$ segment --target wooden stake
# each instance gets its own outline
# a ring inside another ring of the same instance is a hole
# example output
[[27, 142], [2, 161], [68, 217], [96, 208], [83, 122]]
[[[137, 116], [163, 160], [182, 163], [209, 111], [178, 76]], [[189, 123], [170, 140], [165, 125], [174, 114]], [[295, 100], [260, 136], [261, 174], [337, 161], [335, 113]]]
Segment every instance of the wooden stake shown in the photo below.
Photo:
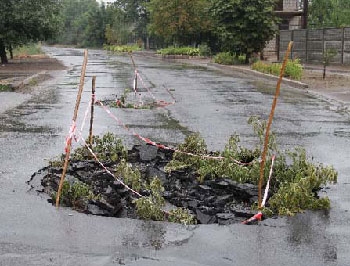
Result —
[[134, 80], [134, 89], [136, 95], [137, 87], [137, 70], [135, 62], [133, 58], [132, 53], [129, 53], [130, 58], [131, 58], [135, 73]]
[[280, 88], [282, 80], [285, 70], [288, 59], [293, 43], [294, 42], [289, 42], [288, 48], [286, 52], [282, 66], [280, 72], [279, 78], [277, 83], [276, 90], [269, 117], [269, 118], [266, 129], [264, 143], [263, 151], [261, 156], [260, 171], [260, 177], [258, 187], [258, 203], [259, 209], [261, 209], [262, 199], [262, 188], [264, 179], [264, 175], [266, 156], [268, 148], [269, 139], [269, 135], [270, 129], [274, 115], [275, 109], [277, 104], [277, 100], [280, 93]]
[[96, 81], [96, 76], [93, 76], [92, 81], [92, 92], [91, 109], [90, 125], [89, 134], [89, 141], [90, 147], [92, 147], [93, 135], [92, 129], [93, 125], [94, 113], [95, 95]]
[[[88, 53], [85, 49], [84, 56], [84, 60], [83, 62], [81, 74], [79, 88], [77, 96], [75, 108], [72, 121], [72, 126], [71, 131], [73, 130], [72, 129], [75, 125], [79, 108], [82, 93], [84, 85], [85, 76], [88, 57]], [[72, 136], [68, 136], [67, 144], [66, 149], [66, 154], [64, 163], [63, 170], [60, 181], [56, 199], [56, 207], [59, 207], [60, 198], [64, 181], [66, 172], [68, 167], [69, 159], [70, 155], [71, 147]]]

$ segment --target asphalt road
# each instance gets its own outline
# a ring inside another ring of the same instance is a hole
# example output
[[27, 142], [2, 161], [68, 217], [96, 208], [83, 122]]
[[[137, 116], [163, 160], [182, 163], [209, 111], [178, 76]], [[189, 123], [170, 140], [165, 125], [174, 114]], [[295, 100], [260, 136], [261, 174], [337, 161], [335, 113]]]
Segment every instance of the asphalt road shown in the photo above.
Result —
[[[63, 152], [65, 139], [71, 123], [83, 56], [83, 50], [56, 48], [46, 48], [48, 54], [62, 61], [69, 69], [51, 72], [53, 78], [37, 86], [31, 94], [20, 96], [20, 101], [16, 101], [17, 94], [0, 92], [1, 101], [12, 103], [0, 110], [0, 265], [195, 265], [306, 265], [310, 266], [331, 265], [350, 266], [350, 255], [348, 251], [350, 242], [349, 215], [350, 204], [349, 183], [350, 136], [349, 113], [334, 102], [327, 101], [322, 97], [307, 94], [303, 90], [283, 87], [273, 126], [282, 147], [289, 148], [299, 145], [304, 146], [315, 161], [333, 165], [339, 173], [338, 184], [325, 190], [331, 201], [332, 207], [329, 212], [309, 212], [292, 217], [266, 220], [255, 226], [237, 224], [228, 226], [206, 225], [188, 227], [176, 224], [89, 216], [64, 208], [57, 209], [47, 203], [46, 198], [30, 191], [26, 183], [34, 172], [47, 165], [49, 160]], [[194, 66], [135, 55], [135, 60], [145, 83], [143, 100], [148, 101], [146, 88], [150, 88], [157, 99], [171, 101], [171, 97], [164, 88], [170, 89], [177, 101], [175, 105], [149, 110], [120, 109], [112, 111], [133, 130], [156, 141], [170, 145], [180, 143], [188, 132], [200, 132], [211, 150], [222, 149], [230, 135], [235, 132], [241, 135], [242, 142], [250, 145], [255, 141], [252, 130], [245, 122], [252, 114], [267, 118], [273, 95], [274, 83], [255, 77], [221, 70], [215, 67]], [[133, 70], [130, 58], [126, 56], [109, 55], [102, 51], [90, 51], [85, 91], [83, 95], [78, 122], [79, 126], [90, 98], [91, 76], [97, 75], [97, 98], [103, 100], [114, 100], [122, 95], [125, 89], [132, 87]], [[127, 146], [139, 142], [109, 117], [102, 109], [98, 107], [95, 118], [94, 131], [96, 135], [109, 131], [119, 135]], [[136, 101], [131, 92], [127, 99]]]

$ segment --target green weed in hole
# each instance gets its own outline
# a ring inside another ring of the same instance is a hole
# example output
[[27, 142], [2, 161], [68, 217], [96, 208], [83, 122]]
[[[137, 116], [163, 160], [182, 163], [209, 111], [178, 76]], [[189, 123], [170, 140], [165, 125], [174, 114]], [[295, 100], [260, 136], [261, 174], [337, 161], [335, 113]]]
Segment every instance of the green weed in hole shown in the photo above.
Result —
[[[84, 205], [85, 206], [87, 201], [98, 197], [94, 195], [89, 186], [84, 183], [80, 181], [76, 181], [72, 184], [71, 185], [68, 181], [64, 181], [62, 189], [62, 193], [60, 199], [60, 204], [64, 206], [71, 207], [77, 209], [84, 209]], [[53, 202], [57, 201], [56, 200], [56, 194], [55, 192], [52, 196]]]
[[[277, 148], [275, 136], [271, 133], [268, 154], [269, 160], [267, 160], [264, 176], [266, 182], [269, 175], [269, 171], [271, 163], [271, 155], [277, 154], [271, 182], [270, 195], [272, 194], [264, 211], [268, 214], [293, 215], [298, 212], [308, 209], [327, 209], [331, 206], [328, 198], [319, 198], [317, 192], [324, 186], [329, 183], [336, 183], [337, 179], [337, 173], [333, 167], [328, 167], [312, 162], [307, 158], [306, 151], [302, 148], [296, 148], [292, 151], [281, 151]], [[255, 148], [248, 149], [239, 145], [239, 136], [235, 135], [231, 136], [223, 152], [216, 154], [225, 157], [221, 160], [217, 160], [200, 157], [190, 157], [189, 155], [178, 153], [175, 154], [172, 161], [166, 166], [166, 170], [170, 171], [183, 168], [189, 168], [194, 169], [198, 173], [200, 181], [210, 178], [217, 178], [222, 177], [229, 178], [242, 183], [258, 184], [260, 164], [259, 159], [261, 152], [266, 123], [259, 120], [255, 117], [249, 119], [249, 122], [253, 127], [258, 140]], [[184, 144], [178, 146], [180, 150], [197, 154], [206, 154], [206, 146], [204, 140], [197, 134], [186, 138]], [[250, 163], [243, 166], [235, 163], [233, 159]]]
[[[120, 139], [115, 135], [111, 133], [107, 133], [101, 137], [97, 136], [93, 136], [93, 143], [91, 148], [100, 160], [106, 162], [106, 161], [113, 162], [119, 161], [121, 159], [127, 159], [127, 149], [123, 144], [121, 139]], [[86, 160], [92, 157], [86, 146], [75, 149], [71, 156], [71, 160]]]

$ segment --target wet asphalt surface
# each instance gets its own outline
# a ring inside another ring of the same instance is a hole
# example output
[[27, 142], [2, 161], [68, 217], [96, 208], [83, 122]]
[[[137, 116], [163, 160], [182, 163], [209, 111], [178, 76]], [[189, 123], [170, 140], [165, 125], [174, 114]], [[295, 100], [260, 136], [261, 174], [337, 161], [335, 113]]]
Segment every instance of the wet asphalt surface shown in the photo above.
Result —
[[[40, 84], [30, 95], [18, 95], [14, 93], [0, 93], [0, 161], [0, 265], [212, 265], [350, 265], [349, 245], [350, 241], [350, 195], [349, 191], [350, 132], [349, 113], [338, 104], [306, 93], [301, 90], [284, 87], [278, 103], [273, 128], [282, 147], [289, 148], [299, 145], [304, 146], [315, 161], [333, 165], [339, 173], [338, 185], [330, 187], [324, 191], [331, 199], [332, 209], [328, 212], [309, 212], [290, 218], [268, 219], [258, 225], [249, 226], [238, 224], [228, 226], [204, 225], [189, 227], [176, 224], [89, 216], [64, 208], [56, 209], [47, 203], [46, 198], [29, 191], [26, 182], [34, 172], [47, 165], [49, 160], [63, 152], [65, 138], [69, 129], [73, 113], [83, 54], [83, 50], [46, 48], [48, 54], [60, 60], [67, 66], [68, 70], [52, 72], [53, 79]], [[135, 56], [135, 60], [146, 86], [150, 88], [158, 100], [172, 101], [165, 88], [170, 89], [177, 100], [175, 105], [150, 110], [112, 109], [113, 113], [136, 132], [155, 141], [171, 145], [179, 144], [189, 132], [200, 132], [207, 142], [209, 149], [216, 150], [223, 148], [229, 136], [235, 132], [240, 134], [242, 142], [251, 145], [255, 140], [251, 129], [246, 122], [251, 115], [258, 115], [266, 119], [272, 102], [274, 84], [266, 80], [256, 80], [251, 76], [220, 71], [216, 67], [194, 66], [147, 57]], [[90, 98], [91, 76], [97, 75], [97, 98], [101, 100], [113, 100], [123, 93], [124, 89], [132, 87], [133, 70], [130, 58], [126, 56], [107, 55], [104, 51], [89, 51], [86, 85], [82, 100], [78, 122], [79, 126]], [[118, 134], [129, 147], [140, 141], [115, 123], [100, 107], [95, 109], [94, 134], [101, 134], [108, 131]], [[147, 101], [150, 97], [144, 91], [142, 100]], [[135, 100], [133, 94], [128, 94], [129, 100]]]

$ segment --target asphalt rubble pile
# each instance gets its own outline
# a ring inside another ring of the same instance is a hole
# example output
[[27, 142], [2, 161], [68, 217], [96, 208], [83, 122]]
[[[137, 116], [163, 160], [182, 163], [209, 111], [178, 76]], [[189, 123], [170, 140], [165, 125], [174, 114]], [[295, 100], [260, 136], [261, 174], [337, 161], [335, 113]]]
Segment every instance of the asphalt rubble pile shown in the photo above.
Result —
[[[241, 184], [227, 178], [221, 178], [199, 182], [195, 171], [191, 169], [176, 170], [169, 173], [165, 172], [164, 168], [172, 158], [174, 152], [170, 150], [163, 150], [151, 145], [135, 145], [128, 153], [128, 162], [135, 168], [139, 169], [144, 179], [149, 180], [155, 177], [160, 178], [165, 189], [163, 196], [167, 203], [168, 208], [174, 206], [188, 208], [200, 224], [207, 224], [218, 223], [222, 225], [241, 222], [253, 216], [255, 212], [250, 209], [251, 204], [257, 201], [258, 195], [258, 190], [256, 186], [251, 184]], [[110, 175], [94, 160], [86, 161], [71, 161], [67, 170], [66, 179], [70, 184], [79, 181], [88, 185], [94, 194], [99, 196], [84, 202], [76, 202], [74, 208], [88, 214], [112, 217], [121, 217], [138, 218], [133, 201], [137, 196], [123, 186], [120, 182]], [[57, 190], [62, 171], [62, 167], [47, 166], [33, 174], [28, 183], [33, 191], [46, 195], [53, 195]], [[116, 167], [114, 163], [105, 163], [106, 167], [113, 172]], [[141, 190], [140, 194], [148, 197], [149, 191]], [[48, 201], [54, 205], [53, 199], [49, 196]]]

